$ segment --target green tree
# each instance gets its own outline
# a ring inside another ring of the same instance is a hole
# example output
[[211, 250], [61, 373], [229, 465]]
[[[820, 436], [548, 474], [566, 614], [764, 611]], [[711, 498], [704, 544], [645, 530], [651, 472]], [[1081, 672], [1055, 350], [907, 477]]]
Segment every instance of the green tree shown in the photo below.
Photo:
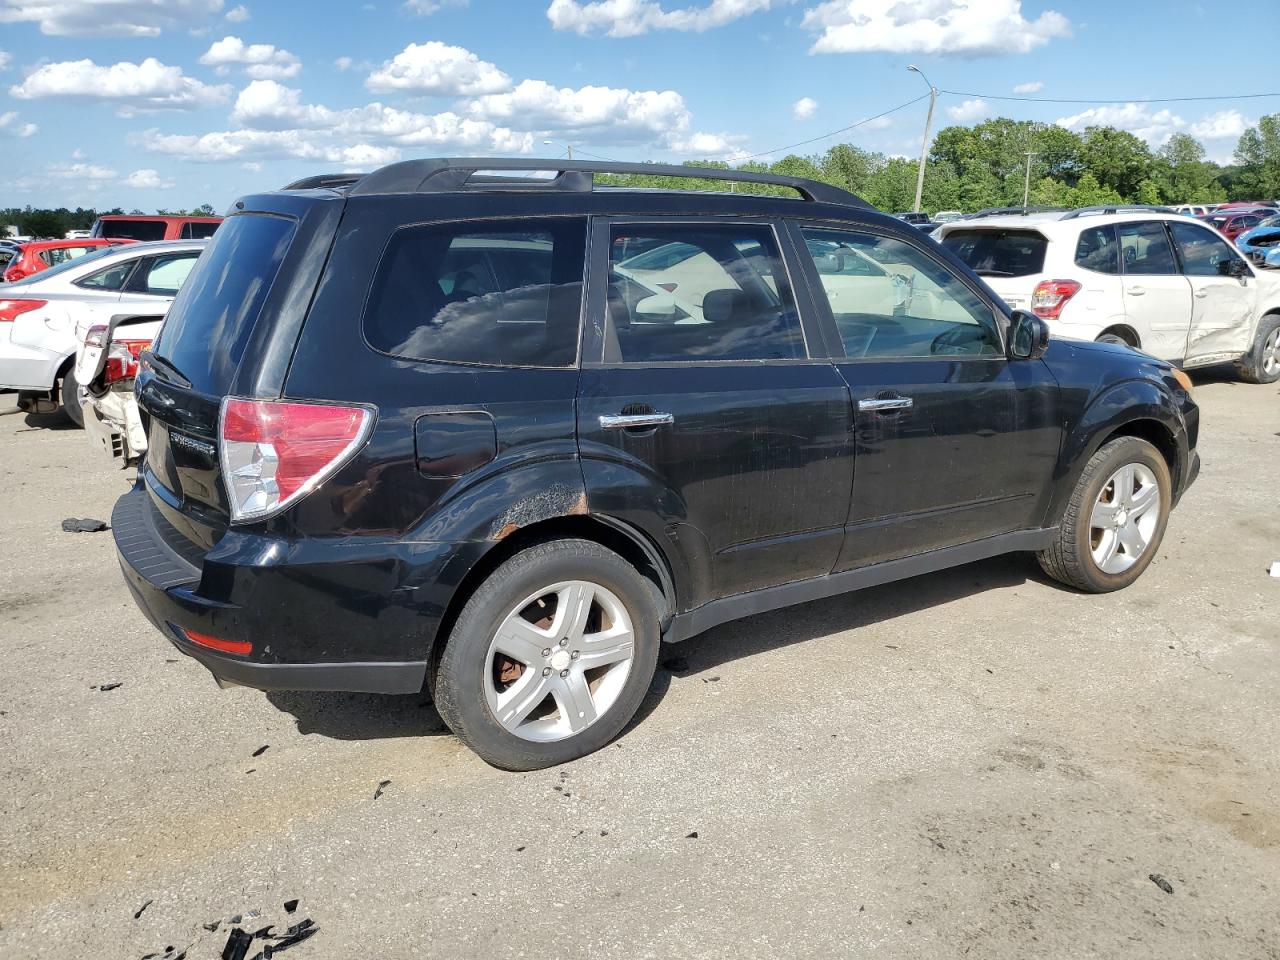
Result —
[[1091, 127], [1086, 130], [1080, 154], [1080, 159], [1084, 169], [1093, 174], [1099, 184], [1114, 191], [1122, 200], [1137, 199], [1142, 182], [1151, 178], [1153, 160], [1150, 149], [1145, 142], [1133, 134], [1110, 127]]
[[64, 226], [64, 220], [57, 212], [50, 210], [33, 210], [29, 208], [19, 218], [18, 226], [21, 234], [37, 238], [61, 238], [68, 228]]
[[1280, 197], [1280, 114], [1272, 114], [1261, 118], [1257, 126], [1247, 129], [1239, 139], [1235, 152], [1235, 159], [1240, 168], [1237, 183], [1237, 190], [1250, 194], [1249, 199], [1272, 199]]
[[1169, 203], [1216, 203], [1226, 199], [1228, 193], [1217, 178], [1221, 170], [1216, 165], [1206, 160], [1205, 148], [1195, 138], [1183, 133], [1173, 134], [1157, 153], [1153, 168], [1153, 178], [1158, 186], [1162, 201]]

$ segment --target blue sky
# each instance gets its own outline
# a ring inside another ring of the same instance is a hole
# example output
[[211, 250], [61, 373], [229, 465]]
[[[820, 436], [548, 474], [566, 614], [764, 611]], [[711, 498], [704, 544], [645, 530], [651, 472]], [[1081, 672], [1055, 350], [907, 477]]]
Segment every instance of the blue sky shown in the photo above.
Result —
[[[208, 201], [221, 211], [239, 195], [321, 171], [371, 168], [399, 158], [440, 155], [561, 155], [567, 142], [580, 154], [619, 159], [741, 158], [813, 138], [902, 104], [928, 90], [907, 65], [917, 63], [940, 89], [970, 93], [941, 97], [937, 126], [1001, 115], [1082, 127], [1094, 121], [1128, 128], [1157, 146], [1175, 131], [1191, 132], [1217, 160], [1228, 161], [1240, 132], [1262, 114], [1280, 111], [1280, 100], [1240, 97], [1280, 89], [1247, 51], [1238, 62], [1208, 55], [1214, 37], [1233, 43], [1243, 27], [1196, 2], [1125, 4], [1087, 0], [381, 0], [373, 3], [267, 0], [0, 0], [0, 149], [6, 163], [0, 205], [187, 207]], [[890, 154], [917, 154], [926, 106], [921, 101], [888, 117], [796, 150], [814, 153], [843, 140]], [[1280, 26], [1280, 5], [1268, 0], [1249, 11], [1249, 32], [1270, 38]], [[1139, 104], [1131, 100], [1222, 94], [1241, 98], [1195, 103]], [[1097, 105], [999, 101], [997, 96], [1103, 100]]]

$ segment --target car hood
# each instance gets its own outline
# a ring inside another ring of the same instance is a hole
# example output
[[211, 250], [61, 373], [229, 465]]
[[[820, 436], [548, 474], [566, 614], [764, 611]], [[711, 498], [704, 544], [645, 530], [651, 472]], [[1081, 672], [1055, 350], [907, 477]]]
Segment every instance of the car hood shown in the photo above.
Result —
[[1268, 226], [1255, 228], [1240, 235], [1237, 239], [1238, 244], [1280, 243], [1280, 226]]

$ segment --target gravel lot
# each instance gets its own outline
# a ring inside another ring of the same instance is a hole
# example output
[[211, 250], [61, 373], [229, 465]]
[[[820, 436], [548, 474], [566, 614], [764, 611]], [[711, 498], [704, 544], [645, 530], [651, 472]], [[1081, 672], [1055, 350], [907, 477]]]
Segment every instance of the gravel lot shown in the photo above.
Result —
[[637, 723], [613, 747], [562, 769], [513, 776], [489, 769], [450, 738], [425, 698], [220, 692], [200, 666], [179, 657], [134, 608], [117, 570], [111, 536], [60, 532], [63, 517], [106, 517], [129, 479], [90, 449], [83, 434], [11, 411], [12, 395], [0, 397], [0, 571], [0, 957], [135, 958], [189, 948], [188, 960], [219, 957], [234, 914], [248, 930], [312, 919], [320, 932], [286, 954], [292, 960], [417, 957], [1059, 957], [1280, 958], [1280, 584], [1266, 569], [1280, 554], [1280, 392], [1209, 375], [1201, 380], [1203, 474], [1174, 516], [1159, 559], [1133, 589], [1106, 597], [1082, 597], [1049, 584], [1029, 559], [1014, 556], [727, 625], [681, 647], [690, 669], [660, 675]]

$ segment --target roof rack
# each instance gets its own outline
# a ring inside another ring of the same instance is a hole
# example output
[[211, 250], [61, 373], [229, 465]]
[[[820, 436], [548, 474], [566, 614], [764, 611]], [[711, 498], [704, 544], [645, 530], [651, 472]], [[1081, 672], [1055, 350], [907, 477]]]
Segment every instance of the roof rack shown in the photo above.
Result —
[[[797, 191], [806, 201], [829, 203], [875, 209], [865, 200], [843, 189], [806, 178], [704, 167], [643, 163], [597, 162], [518, 158], [441, 158], [404, 161], [386, 166], [362, 178], [351, 187], [350, 196], [422, 193], [441, 193], [471, 190], [506, 191], [554, 191], [589, 192], [594, 190], [594, 174], [642, 175], [705, 179], [786, 187]], [[492, 172], [513, 174], [546, 171], [557, 173], [551, 180], [517, 176], [488, 176]]]
[[1066, 212], [1068, 208], [1062, 207], [1031, 205], [1033, 206], [1014, 206], [986, 208], [974, 213], [964, 215], [963, 219], [975, 219], [996, 216], [1025, 216], [1031, 214]]
[[351, 186], [364, 178], [366, 174], [335, 173], [316, 175], [295, 181], [282, 188], [284, 190], [303, 190], [321, 188], [335, 188]]
[[1172, 207], [1161, 205], [1119, 204], [1082, 207], [1067, 212], [1061, 219], [1066, 220], [1075, 219], [1082, 216], [1105, 215], [1124, 213], [1160, 213], [1175, 214], [1176, 212]]

